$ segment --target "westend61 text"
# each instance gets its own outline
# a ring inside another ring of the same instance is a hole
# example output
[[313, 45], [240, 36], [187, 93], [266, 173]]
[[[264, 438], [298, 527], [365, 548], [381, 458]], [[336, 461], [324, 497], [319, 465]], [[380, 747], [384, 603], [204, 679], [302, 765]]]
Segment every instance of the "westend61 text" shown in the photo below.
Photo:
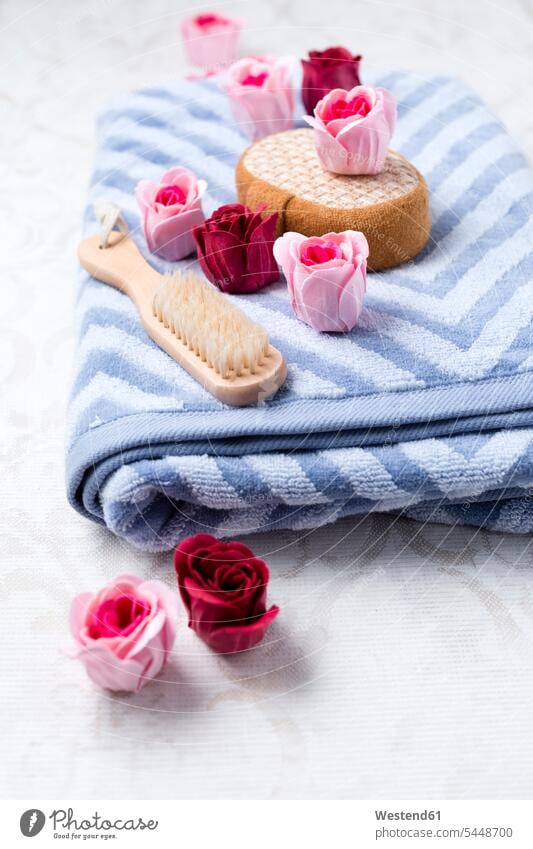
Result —
[[376, 810], [375, 815], [377, 820], [382, 821], [440, 821], [441, 815], [440, 810], [425, 810], [420, 812]]

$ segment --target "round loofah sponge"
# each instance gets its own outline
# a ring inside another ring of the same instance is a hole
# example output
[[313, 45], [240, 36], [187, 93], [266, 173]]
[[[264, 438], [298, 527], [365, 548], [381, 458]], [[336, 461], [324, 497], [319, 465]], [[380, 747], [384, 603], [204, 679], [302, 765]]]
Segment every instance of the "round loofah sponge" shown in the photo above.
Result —
[[267, 203], [267, 212], [279, 212], [278, 234], [292, 230], [309, 236], [352, 229], [362, 231], [367, 238], [370, 250], [369, 269], [378, 270], [398, 265], [414, 257], [426, 244], [430, 231], [430, 222], [427, 185], [423, 177], [411, 163], [398, 153], [389, 150], [383, 171], [376, 176], [349, 176], [332, 174], [323, 169], [316, 155], [312, 129], [296, 129], [268, 136], [245, 149], [236, 166], [236, 184], [239, 201], [254, 209], [261, 203]]

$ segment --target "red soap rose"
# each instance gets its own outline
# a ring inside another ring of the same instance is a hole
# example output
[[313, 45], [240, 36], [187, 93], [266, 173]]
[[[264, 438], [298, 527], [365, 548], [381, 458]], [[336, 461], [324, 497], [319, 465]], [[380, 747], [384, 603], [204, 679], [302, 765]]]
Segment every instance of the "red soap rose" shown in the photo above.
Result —
[[361, 84], [359, 73], [359, 66], [362, 56], [358, 55], [354, 56], [344, 47], [330, 47], [323, 51], [309, 51], [309, 58], [302, 60], [303, 71], [302, 92], [302, 98], [304, 106], [308, 114], [312, 115], [315, 105], [330, 91], [337, 88], [349, 90]]
[[174, 561], [180, 594], [189, 614], [189, 626], [216, 652], [237, 652], [251, 648], [263, 638], [270, 624], [280, 611], [275, 605], [266, 610], [266, 597], [269, 571], [264, 561], [256, 557], [249, 548], [238, 542], [222, 542], [208, 534], [198, 534], [182, 541], [175, 550]]
[[193, 229], [193, 236], [197, 246], [199, 262], [206, 277], [222, 291], [232, 293], [251, 293], [279, 279], [279, 270], [273, 255], [273, 244], [276, 237], [277, 212], [263, 219], [261, 214], [265, 208], [264, 204], [254, 211], [239, 203], [222, 205], [207, 220]]

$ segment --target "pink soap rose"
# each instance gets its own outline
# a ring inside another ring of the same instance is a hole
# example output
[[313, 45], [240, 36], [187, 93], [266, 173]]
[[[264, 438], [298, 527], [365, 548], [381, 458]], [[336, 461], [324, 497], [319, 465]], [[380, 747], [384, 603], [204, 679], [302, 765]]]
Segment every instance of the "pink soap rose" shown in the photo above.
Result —
[[276, 240], [274, 247], [274, 256], [282, 268], [286, 278], [293, 310], [298, 317], [319, 332], [329, 331], [342, 332], [350, 331], [357, 323], [361, 312], [366, 288], [366, 272], [368, 252], [368, 242], [361, 232], [349, 230], [341, 233], [330, 233], [320, 237], [309, 237], [293, 232], [287, 232]]
[[294, 96], [291, 78], [291, 73], [294, 61], [292, 57], [275, 58], [264, 57], [241, 59], [229, 67], [227, 74], [227, 79], [224, 87], [229, 96], [235, 120], [246, 135], [253, 141], [273, 133], [280, 132], [293, 127]]
[[385, 89], [359, 85], [349, 91], [342, 89], [334, 89], [318, 102], [314, 110], [314, 117], [306, 116], [305, 120], [314, 128], [314, 139], [318, 156], [324, 168], [334, 173], [351, 175], [376, 174], [382, 170], [387, 154], [389, 142], [394, 131], [396, 120], [396, 102], [392, 93]]
[[72, 656], [82, 661], [90, 678], [98, 686], [109, 690], [135, 692], [160, 672], [166, 662], [175, 638], [177, 615], [177, 596], [161, 582], [156, 580], [148, 581], [129, 575], [120, 575], [95, 594], [83, 593], [74, 598], [71, 608], [70, 625], [75, 644]]
[[204, 180], [198, 180], [192, 172], [183, 167], [175, 167], [163, 174], [159, 183], [146, 180], [140, 181], [136, 188], [136, 198], [140, 208], [143, 231], [150, 251], [169, 261], [177, 261], [193, 253], [195, 249], [195, 244], [191, 230], [204, 221], [201, 199], [207, 185]]
[[206, 12], [182, 20], [180, 25], [183, 43], [187, 58], [190, 63], [199, 67], [210, 68], [217, 67], [224, 68], [236, 59], [238, 43], [243, 24], [240, 19], [220, 15], [214, 12]]
[[266, 602], [269, 571], [264, 561], [256, 557], [248, 547], [236, 541], [223, 542], [208, 534], [201, 533], [181, 541], [175, 550], [174, 562], [180, 594], [189, 614], [189, 626], [216, 652], [235, 652], [250, 649], [262, 640], [273, 619], [279, 614], [279, 608], [273, 605], [267, 610]]

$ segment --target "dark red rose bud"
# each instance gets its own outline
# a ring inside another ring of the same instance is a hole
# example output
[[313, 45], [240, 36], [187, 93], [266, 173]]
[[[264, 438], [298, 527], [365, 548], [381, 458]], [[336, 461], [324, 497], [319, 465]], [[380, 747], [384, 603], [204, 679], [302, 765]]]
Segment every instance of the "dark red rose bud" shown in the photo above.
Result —
[[278, 214], [274, 213], [263, 219], [262, 215], [265, 205], [258, 208], [255, 212], [240, 203], [222, 205], [204, 222], [193, 229], [193, 236], [197, 246], [198, 258], [202, 269], [207, 278], [224, 292], [235, 293], [247, 293], [254, 292], [266, 285], [279, 279], [279, 270], [273, 255], [273, 246], [276, 236], [276, 227]]
[[312, 115], [317, 102], [333, 89], [338, 88], [349, 90], [356, 86], [361, 84], [359, 73], [359, 66], [362, 56], [358, 55], [354, 56], [344, 47], [330, 47], [323, 51], [309, 51], [309, 58], [302, 60], [303, 71], [302, 92], [302, 100], [307, 113]]
[[264, 636], [270, 624], [280, 611], [275, 605], [266, 610], [266, 599], [269, 571], [263, 560], [256, 558], [250, 549], [238, 542], [222, 542], [209, 534], [197, 534], [182, 541], [175, 550], [174, 561], [180, 595], [189, 613], [189, 626], [216, 652], [238, 652], [255, 646]]

